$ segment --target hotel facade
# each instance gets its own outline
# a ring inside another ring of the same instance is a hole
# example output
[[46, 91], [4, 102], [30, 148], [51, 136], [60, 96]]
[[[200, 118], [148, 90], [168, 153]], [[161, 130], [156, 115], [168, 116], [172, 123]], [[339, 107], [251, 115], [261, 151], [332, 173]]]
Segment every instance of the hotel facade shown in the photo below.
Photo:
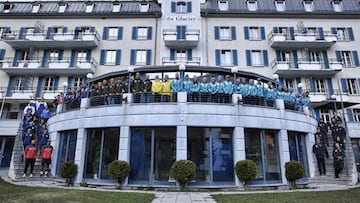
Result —
[[246, 104], [242, 94], [232, 94], [228, 103], [191, 102], [186, 92], [176, 92], [176, 99], [169, 102], [138, 103], [130, 92], [122, 94], [121, 103], [112, 105], [93, 105], [90, 98], [83, 98], [79, 106], [70, 110], [59, 109], [47, 122], [54, 151], [53, 155], [52, 174], [59, 177], [59, 169], [62, 163], [72, 160], [79, 166], [76, 183], [85, 182], [97, 184], [115, 183], [106, 172], [107, 164], [116, 159], [128, 161], [132, 170], [126, 184], [130, 186], [175, 186], [175, 182], [169, 177], [171, 165], [175, 160], [188, 159], [196, 163], [196, 179], [188, 185], [203, 187], [226, 187], [241, 186], [234, 172], [234, 165], [238, 160], [251, 159], [257, 164], [257, 178], [250, 185], [287, 185], [284, 164], [291, 160], [301, 161], [305, 165], [306, 177], [300, 181], [306, 183], [315, 181], [317, 176], [317, 165], [312, 150], [317, 125], [320, 118], [329, 123], [334, 110], [338, 111], [347, 130], [347, 151], [351, 152], [346, 162], [346, 184], [356, 184], [360, 160], [360, 64], [358, 55], [360, 40], [360, 3], [356, 0], [341, 1], [337, 0], [182, 0], [127, 1], [64, 1], [0, 2], [0, 84], [2, 95], [0, 127], [0, 166], [10, 166], [9, 176], [15, 180], [18, 176], [13, 167], [15, 160], [11, 161], [12, 147], [19, 132], [23, 109], [31, 97], [43, 97], [50, 105], [55, 96], [69, 88], [119, 77], [133, 77], [138, 71], [143, 79], [148, 74], [152, 80], [156, 75], [163, 79], [167, 74], [172, 80], [176, 73], [193, 76], [230, 75], [234, 80], [238, 77], [253, 79], [264, 86], [269, 82], [300, 92], [310, 92], [311, 106], [303, 106], [301, 111], [289, 109], [283, 99], [275, 99], [271, 106]]

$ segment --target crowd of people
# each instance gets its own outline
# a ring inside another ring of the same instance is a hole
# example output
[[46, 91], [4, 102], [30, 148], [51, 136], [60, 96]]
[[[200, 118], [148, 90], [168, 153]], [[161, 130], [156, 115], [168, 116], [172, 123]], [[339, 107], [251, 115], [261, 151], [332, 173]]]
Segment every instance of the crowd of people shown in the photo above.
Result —
[[231, 96], [233, 93], [242, 94], [244, 98], [264, 98], [268, 100], [282, 99], [287, 103], [293, 104], [296, 109], [304, 105], [309, 106], [310, 102], [309, 92], [299, 93], [271, 82], [265, 83], [256, 80], [239, 77], [235, 79], [229, 75], [211, 75], [199, 77], [195, 76], [191, 78], [187, 75], [180, 77], [180, 73], [176, 73], [174, 79], [170, 80], [168, 75], [165, 75], [162, 81], [157, 74], [152, 81], [146, 73], [143, 80], [141, 75], [138, 71], [132, 79], [127, 76], [117, 77], [102, 80], [92, 84], [90, 90], [90, 98], [98, 98], [97, 103], [104, 105], [118, 104], [122, 102], [122, 93], [133, 93], [133, 102], [137, 103], [158, 102], [173, 102], [177, 101], [177, 92], [188, 92], [188, 102], [200, 102], [227, 103], [231, 103]]
[[344, 166], [345, 151], [346, 147], [345, 145], [346, 143], [345, 138], [346, 140], [346, 131], [342, 124], [342, 120], [340, 116], [335, 112], [334, 112], [330, 123], [325, 123], [323, 119], [320, 119], [315, 136], [315, 143], [313, 146], [313, 152], [317, 160], [319, 175], [326, 175], [326, 171], [325, 158], [330, 158], [327, 147], [329, 147], [328, 133], [330, 129], [330, 131], [334, 142], [334, 147], [332, 155], [333, 157], [333, 164], [335, 171], [335, 178], [339, 178], [339, 174], [340, 174]]
[[43, 98], [37, 100], [31, 99], [28, 104], [23, 110], [22, 133], [23, 148], [24, 152], [25, 162], [23, 177], [27, 177], [27, 171], [30, 165], [30, 172], [29, 177], [33, 177], [33, 171], [36, 159], [41, 157], [41, 164], [42, 166], [40, 174], [42, 177], [43, 175], [48, 176], [49, 174], [49, 166], [51, 163], [51, 157], [53, 149], [50, 142], [49, 138], [49, 134], [47, 126], [47, 122], [51, 115], [51, 111], [48, 109], [48, 105]]

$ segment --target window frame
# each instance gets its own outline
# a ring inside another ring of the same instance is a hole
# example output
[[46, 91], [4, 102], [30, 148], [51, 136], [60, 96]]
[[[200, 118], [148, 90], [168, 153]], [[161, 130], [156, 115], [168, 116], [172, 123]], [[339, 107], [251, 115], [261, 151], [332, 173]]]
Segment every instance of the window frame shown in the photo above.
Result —
[[360, 109], [353, 109], [353, 114], [355, 123], [356, 122], [360, 122]]
[[34, 3], [32, 6], [32, 13], [38, 13], [40, 9], [41, 5], [40, 3]]
[[333, 0], [331, 3], [333, 8], [335, 12], [343, 12], [343, 6], [342, 1], [338, 0]]
[[[253, 41], [257, 41], [262, 40], [261, 31], [260, 27], [256, 26], [250, 26], [249, 29], [249, 40]], [[255, 35], [256, 32], [256, 37]]]
[[187, 2], [183, 1], [179, 1], [174, 5], [176, 5], [175, 10], [176, 13], [187, 13]]
[[110, 49], [112, 50], [106, 50], [105, 53], [105, 64], [103, 65], [115, 65], [116, 63], [116, 57], [117, 53], [115, 49]]
[[92, 13], [94, 9], [95, 5], [93, 2], [86, 2], [85, 5], [85, 13]]
[[148, 36], [148, 29], [150, 28], [146, 27], [137, 27], [137, 33], [136, 40], [147, 40]]
[[319, 94], [327, 93], [327, 83], [325, 79], [319, 78], [315, 78], [314, 81], [314, 93], [321, 93]]
[[348, 78], [347, 77], [346, 82], [348, 89], [348, 94], [351, 95], [359, 95], [359, 90], [360, 90], [358, 82], [359, 81], [355, 78]]
[[120, 12], [122, 6], [121, 3], [117, 2], [114, 2], [112, 5], [112, 11], [113, 13]]
[[[263, 54], [262, 50], [252, 50], [250, 51], [251, 61], [251, 66], [256, 67], [262, 67], [266, 66], [264, 64]], [[257, 59], [261, 60], [258, 62], [260, 62], [259, 64], [255, 64], [255, 60], [256, 61], [255, 59]], [[254, 54], [258, 54], [259, 55], [258, 57]]]
[[108, 29], [108, 33], [107, 40], [118, 40], [119, 28], [120, 27], [109, 27]]
[[142, 12], [148, 12], [149, 10], [149, 4], [147, 3], [139, 3], [139, 11]]
[[137, 49], [135, 55], [135, 64], [138, 65], [144, 65], [146, 64], [147, 54], [147, 50], [145, 49]]
[[50, 76], [45, 76], [44, 79], [43, 83], [42, 90], [46, 92], [47, 91], [54, 91], [54, 88], [55, 78]]
[[232, 40], [231, 27], [229, 26], [219, 26], [219, 40]]
[[58, 12], [60, 13], [64, 13], [65, 12], [67, 8], [67, 4], [63, 2], [60, 2], [58, 5]]

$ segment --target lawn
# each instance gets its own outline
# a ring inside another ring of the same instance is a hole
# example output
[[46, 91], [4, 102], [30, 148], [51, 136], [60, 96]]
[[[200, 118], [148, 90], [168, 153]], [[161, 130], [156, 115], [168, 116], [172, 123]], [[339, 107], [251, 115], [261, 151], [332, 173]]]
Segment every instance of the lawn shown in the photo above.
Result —
[[213, 198], [219, 203], [260, 203], [264, 202], [269, 203], [354, 203], [360, 201], [360, 188], [351, 189], [340, 191], [313, 192], [295, 192], [273, 193], [251, 194], [220, 195], [213, 195]]
[[136, 193], [118, 192], [105, 192], [85, 190], [75, 190], [52, 188], [28, 187], [24, 186], [20, 186], [11, 184], [4, 181], [0, 177], [0, 202], [3, 203], [105, 203], [103, 202], [110, 203], [114, 202], [128, 203], [126, 202], [133, 203], [133, 202], [140, 203], [147, 203], [151, 202], [154, 198], [153, 194]]

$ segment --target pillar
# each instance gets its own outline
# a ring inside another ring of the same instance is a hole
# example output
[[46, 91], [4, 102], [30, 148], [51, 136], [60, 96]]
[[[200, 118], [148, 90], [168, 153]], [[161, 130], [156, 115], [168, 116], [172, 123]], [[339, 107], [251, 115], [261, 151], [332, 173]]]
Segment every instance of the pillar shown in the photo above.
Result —
[[187, 160], [187, 126], [177, 126], [176, 141], [176, 160]]
[[86, 150], [86, 139], [87, 141], [86, 130], [83, 128], [79, 128], [77, 132], [77, 138], [75, 155], [75, 159], [74, 161], [76, 165], [77, 163], [78, 168], [78, 172], [76, 177], [74, 181], [74, 183], [79, 183], [82, 181], [84, 172], [84, 165]]
[[[234, 166], [234, 168], [237, 161], [244, 160], [246, 159], [245, 148], [245, 137], [244, 128], [242, 127], [236, 127], [234, 128], [233, 137], [233, 142]], [[236, 171], [234, 169], [235, 181], [236, 186], [242, 186], [242, 184], [238, 179], [236, 175]]]
[[127, 161], [129, 164], [130, 162], [129, 158], [130, 150], [130, 127], [128, 126], [122, 126], [120, 129], [119, 149], [118, 156], [118, 160], [120, 160]]
[[279, 135], [279, 141], [280, 167], [282, 179], [282, 183], [285, 184], [289, 183], [288, 182], [285, 175], [285, 163], [290, 161], [290, 154], [289, 150], [288, 137], [287, 130], [280, 130]]

